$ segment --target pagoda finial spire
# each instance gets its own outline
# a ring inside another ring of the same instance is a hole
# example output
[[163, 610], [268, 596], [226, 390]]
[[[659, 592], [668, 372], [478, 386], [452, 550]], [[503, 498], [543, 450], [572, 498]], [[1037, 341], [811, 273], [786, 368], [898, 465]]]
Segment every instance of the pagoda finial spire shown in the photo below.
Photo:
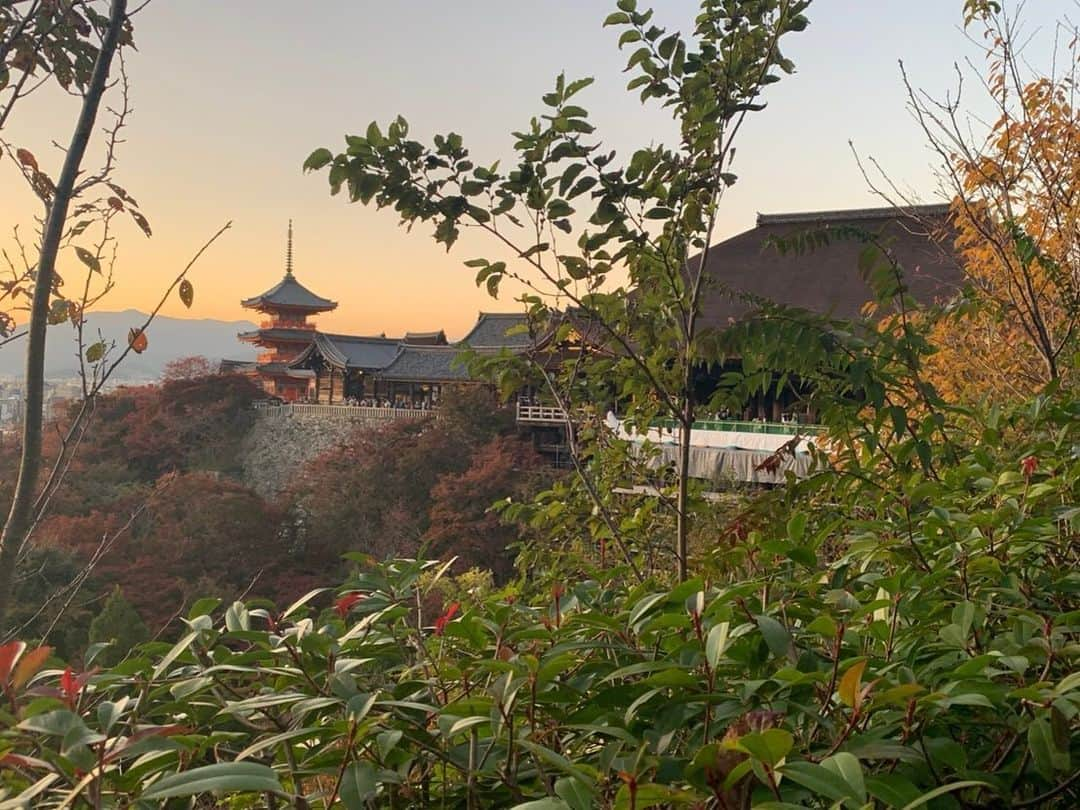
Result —
[[291, 218], [290, 217], [288, 224], [287, 248], [286, 263], [286, 276], [292, 276], [293, 272], [293, 227]]

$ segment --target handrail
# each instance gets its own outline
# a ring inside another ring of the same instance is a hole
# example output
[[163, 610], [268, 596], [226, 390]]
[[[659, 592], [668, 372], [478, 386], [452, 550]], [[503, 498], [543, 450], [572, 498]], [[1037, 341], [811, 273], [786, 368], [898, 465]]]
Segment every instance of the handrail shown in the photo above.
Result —
[[527, 404], [519, 401], [516, 407], [517, 422], [565, 422], [567, 418], [564, 410], [556, 406]]
[[[818, 435], [823, 431], [823, 427], [819, 425], [796, 423], [734, 420], [698, 420], [693, 423], [693, 430], [720, 431], [750, 433], [759, 433], [779, 435]], [[657, 419], [652, 422], [652, 426], [664, 429], [675, 430], [679, 427], [675, 420], [669, 419]]]

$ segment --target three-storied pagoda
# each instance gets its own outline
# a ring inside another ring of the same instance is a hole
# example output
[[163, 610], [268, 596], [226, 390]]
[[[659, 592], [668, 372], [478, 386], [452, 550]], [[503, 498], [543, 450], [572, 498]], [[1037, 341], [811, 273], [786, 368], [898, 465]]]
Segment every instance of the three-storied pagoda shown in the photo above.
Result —
[[260, 323], [257, 330], [239, 334], [240, 340], [253, 344], [263, 349], [254, 366], [254, 373], [267, 393], [291, 402], [308, 398], [314, 377], [311, 371], [291, 368], [289, 364], [311, 344], [316, 335], [314, 323], [308, 320], [309, 316], [336, 309], [337, 302], [318, 296], [300, 283], [293, 274], [292, 225], [289, 221], [285, 276], [279, 283], [262, 294], [242, 301], [242, 306], [263, 313], [267, 318]]

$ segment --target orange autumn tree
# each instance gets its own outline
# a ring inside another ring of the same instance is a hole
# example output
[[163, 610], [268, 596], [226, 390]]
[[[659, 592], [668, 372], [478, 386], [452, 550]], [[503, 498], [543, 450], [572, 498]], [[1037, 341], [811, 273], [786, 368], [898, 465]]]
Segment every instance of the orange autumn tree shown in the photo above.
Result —
[[1080, 233], [1077, 229], [1080, 194], [1080, 119], [1076, 104], [1078, 45], [1076, 29], [1061, 27], [1063, 46], [1054, 61], [1063, 71], [1039, 76], [1021, 55], [1019, 18], [1006, 14], [998, 3], [970, 0], [965, 6], [967, 26], [981, 25], [988, 69], [980, 82], [992, 103], [995, 117], [981, 137], [973, 136], [972, 118], [961, 113], [961, 94], [943, 103], [909, 88], [912, 108], [945, 167], [941, 177], [954, 199], [956, 245], [970, 288], [964, 300], [935, 325], [933, 338], [940, 350], [928, 362], [929, 378], [950, 398], [965, 402], [985, 395], [995, 399], [1022, 397], [1057, 379], [1066, 382], [1075, 367], [1076, 336], [1080, 312]]

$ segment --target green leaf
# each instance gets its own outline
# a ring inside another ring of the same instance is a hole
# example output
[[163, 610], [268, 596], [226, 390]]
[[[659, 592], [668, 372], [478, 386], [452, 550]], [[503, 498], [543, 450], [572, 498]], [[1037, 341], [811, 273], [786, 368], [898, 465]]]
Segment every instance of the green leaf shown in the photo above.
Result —
[[1068, 751], [1060, 751], [1054, 738], [1053, 727], [1046, 717], [1039, 717], [1032, 722], [1028, 730], [1028, 746], [1036, 768], [1042, 776], [1048, 780], [1053, 780], [1055, 771], [1067, 769], [1069, 765], [1069, 758]]
[[806, 513], [800, 512], [792, 516], [787, 523], [787, 535], [790, 540], [796, 543], [800, 543], [803, 540], [808, 519]]
[[96, 256], [88, 250], [80, 246], [76, 246], [75, 251], [81, 261], [85, 264], [93, 271], [98, 273], [102, 272], [100, 262]]
[[351, 763], [343, 776], [340, 797], [347, 810], [364, 810], [367, 806], [367, 800], [376, 794], [377, 788], [376, 772], [374, 766], [365, 760]]
[[937, 788], [924, 794], [917, 799], [904, 806], [901, 810], [913, 810], [926, 804], [938, 797], [955, 791], [972, 787], [993, 787], [990, 783], [982, 781], [970, 780], [948, 784]]
[[705, 647], [706, 658], [710, 667], [715, 668], [727, 646], [730, 627], [730, 623], [726, 621], [717, 624], [712, 627], [707, 635]]
[[794, 739], [791, 733], [783, 729], [775, 728], [760, 732], [752, 732], [740, 737], [737, 744], [757, 759], [772, 767], [777, 766], [787, 755], [793, 747]]
[[570, 82], [567, 86], [564, 95], [564, 100], [567, 100], [583, 89], [593, 84], [595, 78], [589, 77], [583, 77], [583, 78]]
[[522, 258], [529, 258], [537, 254], [547, 251], [550, 247], [549, 243], [545, 242], [541, 242], [532, 246], [520, 254]]
[[800, 761], [785, 763], [780, 770], [784, 776], [819, 795], [834, 801], [843, 801], [848, 800], [859, 801], [860, 797], [852, 786], [839, 774], [820, 765], [813, 763]]
[[694, 797], [690, 794], [665, 785], [654, 783], [639, 784], [632, 804], [629, 788], [624, 784], [617, 793], [614, 804], [615, 810], [629, 810], [632, 806], [636, 810], [644, 810], [651, 807], [668, 807], [674, 804], [689, 804], [695, 801]]
[[822, 762], [822, 766], [839, 774], [852, 789], [855, 793], [860, 805], [866, 803], [866, 789], [862, 767], [859, 761], [852, 753], [840, 752]]
[[866, 783], [869, 794], [890, 807], [901, 807], [919, 798], [919, 789], [906, 777], [894, 773], [868, 777]]
[[287, 731], [259, 739], [237, 754], [236, 761], [244, 760], [256, 753], [290, 740], [317, 736], [321, 732], [319, 727], [306, 727], [304, 728]]
[[792, 654], [792, 640], [786, 628], [777, 620], [769, 616], [760, 615], [755, 618], [759, 628], [771, 652], [778, 657], [785, 657]]
[[326, 148], [320, 148], [313, 151], [304, 162], [303, 167], [303, 171], [312, 171], [321, 169], [332, 161], [333, 156], [330, 150]]
[[452, 724], [446, 733], [448, 739], [453, 737], [458, 734], [476, 726], [487, 724], [491, 722], [490, 716], [473, 716], [471, 717], [461, 718]]
[[594, 794], [590, 787], [574, 777], [562, 777], [555, 783], [555, 793], [573, 810], [591, 810], [595, 803]]
[[271, 768], [261, 764], [248, 762], [226, 762], [201, 767], [164, 777], [143, 792], [141, 798], [145, 800], [161, 800], [171, 798], [197, 795], [215, 791], [226, 792], [262, 792], [285, 793], [276, 774]]
[[91, 363], [95, 363], [100, 361], [104, 355], [107, 347], [105, 341], [99, 341], [86, 348], [85, 355], [87, 362]]
[[560, 798], [552, 797], [548, 797], [541, 799], [518, 804], [513, 806], [510, 810], [570, 810], [570, 806]]

